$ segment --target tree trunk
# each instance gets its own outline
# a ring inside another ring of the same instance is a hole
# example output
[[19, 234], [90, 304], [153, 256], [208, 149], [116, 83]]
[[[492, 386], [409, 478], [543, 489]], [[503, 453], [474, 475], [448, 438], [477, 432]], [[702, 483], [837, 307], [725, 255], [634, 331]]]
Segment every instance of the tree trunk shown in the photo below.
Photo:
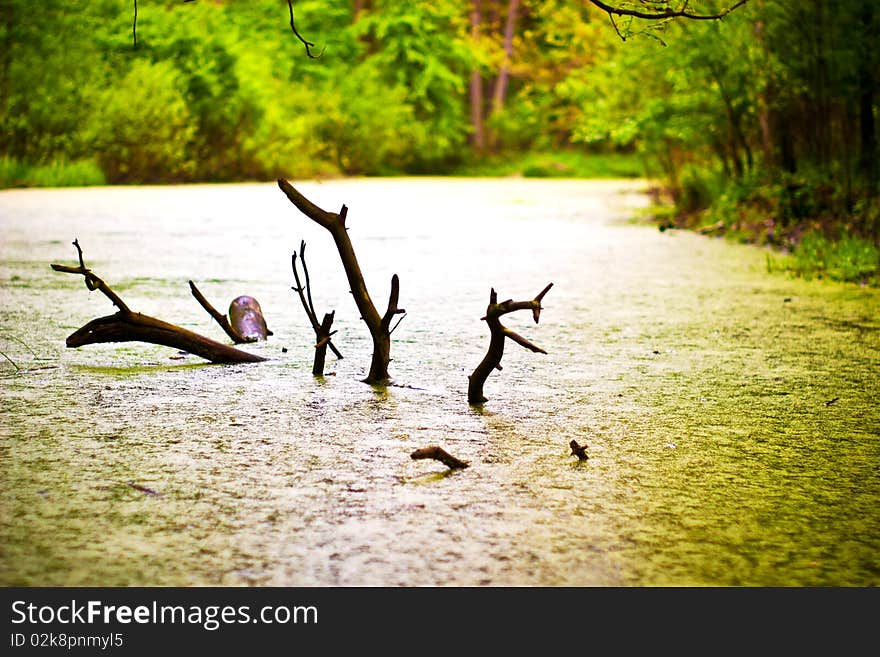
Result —
[[859, 108], [860, 142], [859, 171], [867, 186], [867, 193], [872, 194], [876, 191], [878, 183], [878, 155], [874, 108], [875, 93], [878, 82], [872, 63], [878, 58], [873, 48], [877, 45], [871, 37], [875, 37], [873, 0], [866, 0], [863, 4], [861, 17], [863, 37], [869, 44], [862, 49], [859, 60]]
[[513, 53], [513, 39], [516, 27], [516, 23], [520, 0], [509, 0], [507, 15], [505, 25], [503, 46], [504, 50], [504, 58], [497, 77], [493, 96], [492, 113], [494, 114], [500, 112], [503, 108], [505, 100], [509, 77], [510, 63]]
[[161, 345], [188, 352], [214, 363], [233, 363], [262, 362], [264, 358], [215, 341], [180, 327], [140, 313], [120, 312], [113, 315], [98, 318], [91, 321], [70, 335], [66, 341], [66, 346], [71, 348], [100, 343], [137, 341]]
[[[469, 96], [470, 100], [471, 120], [473, 131], [471, 137], [472, 146], [477, 153], [482, 153], [485, 148], [485, 131], [483, 121], [483, 81], [477, 66], [471, 72]], [[479, 42], [482, 17], [481, 5], [483, 0], [473, 0], [473, 5], [471, 13], [471, 36], [475, 45]]]
[[399, 288], [399, 280], [396, 274], [392, 276], [389, 300], [386, 312], [380, 316], [368, 293], [363, 276], [346, 228], [347, 207], [343, 205], [339, 213], [332, 213], [319, 208], [296, 190], [290, 183], [283, 179], [278, 179], [277, 183], [293, 205], [308, 217], [329, 231], [336, 245], [357, 307], [370, 332], [373, 342], [373, 354], [369, 372], [364, 382], [372, 384], [388, 383], [388, 365], [390, 361], [390, 336], [392, 331], [391, 322], [395, 315], [406, 313], [403, 309], [398, 308]]

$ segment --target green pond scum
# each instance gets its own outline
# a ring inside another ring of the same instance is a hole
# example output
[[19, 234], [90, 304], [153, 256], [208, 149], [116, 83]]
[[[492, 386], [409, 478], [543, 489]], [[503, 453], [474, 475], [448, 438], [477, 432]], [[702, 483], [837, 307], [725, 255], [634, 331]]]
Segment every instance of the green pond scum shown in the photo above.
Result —
[[[392, 273], [398, 273], [406, 318], [393, 335], [389, 386], [363, 384], [372, 349], [328, 235], [289, 205], [273, 184], [19, 190], [0, 192], [0, 350], [16, 363], [0, 359], [0, 583], [7, 586], [876, 586], [880, 581], [880, 289], [846, 283], [796, 278], [766, 269], [766, 250], [681, 231], [662, 231], [629, 220], [650, 203], [644, 181], [393, 178], [297, 183], [302, 192], [323, 208], [349, 207], [347, 224], [371, 294], [381, 305]], [[268, 358], [265, 362], [222, 367], [156, 344], [127, 343], [65, 348], [65, 337], [90, 320], [115, 311], [105, 297], [48, 265], [75, 263], [74, 237], [90, 265], [133, 309], [223, 341], [225, 335], [189, 294], [190, 278], [221, 308], [241, 293], [257, 297], [275, 335], [245, 348]], [[485, 383], [486, 404], [467, 404], [467, 378], [485, 353], [489, 337], [482, 318], [493, 286], [501, 298], [527, 299], [552, 280], [538, 325], [527, 312], [505, 316], [507, 326], [548, 351], [545, 356], [508, 343], [502, 365]], [[311, 376], [314, 335], [291, 286], [290, 256], [305, 239], [316, 305], [336, 312], [334, 341], [346, 358], [328, 356], [324, 378]], [[410, 459], [413, 450], [436, 444], [471, 466], [453, 473], [437, 461]], [[585, 462], [571, 455], [570, 441], [585, 447]]]

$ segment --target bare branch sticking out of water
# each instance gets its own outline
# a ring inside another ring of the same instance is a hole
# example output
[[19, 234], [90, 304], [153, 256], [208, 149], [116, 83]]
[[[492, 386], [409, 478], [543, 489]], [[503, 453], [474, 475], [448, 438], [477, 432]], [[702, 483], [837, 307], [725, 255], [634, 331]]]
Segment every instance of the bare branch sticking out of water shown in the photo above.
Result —
[[586, 453], [586, 448], [588, 447], [586, 444], [582, 446], [574, 439], [570, 441], [569, 445], [571, 449], [571, 456], [577, 456], [579, 461], [585, 461], [589, 459], [589, 457]]
[[415, 460], [422, 459], [431, 459], [438, 460], [451, 469], [461, 469], [469, 467], [469, 464], [454, 457], [438, 446], [429, 446], [415, 450], [410, 454], [411, 458]]
[[547, 354], [544, 350], [525, 338], [501, 325], [500, 319], [503, 315], [520, 310], [531, 310], [535, 323], [539, 323], [542, 299], [553, 286], [551, 281], [533, 300], [514, 302], [511, 298], [498, 304], [496, 291], [492, 288], [490, 294], [490, 299], [485, 316], [481, 319], [487, 322], [490, 329], [490, 345], [485, 356], [469, 378], [468, 395], [469, 404], [480, 404], [488, 400], [483, 396], [483, 386], [490, 373], [494, 370], [502, 370], [501, 363], [506, 337], [532, 352]]
[[74, 240], [80, 265], [76, 267], [57, 264], [51, 264], [52, 270], [83, 275], [88, 289], [101, 291], [119, 310], [116, 314], [92, 320], [69, 336], [65, 345], [70, 348], [99, 343], [138, 341], [166, 346], [191, 353], [215, 363], [263, 362], [264, 358], [215, 341], [183, 328], [143, 314], [132, 312], [116, 293], [100, 278], [85, 266], [82, 252], [78, 240]]
[[335, 310], [325, 314], [322, 321], [318, 322], [312, 298], [310, 278], [305, 258], [305, 241], [301, 240], [299, 257], [303, 270], [305, 285], [300, 281], [297, 264], [297, 255], [294, 251], [291, 258], [293, 272], [296, 286], [291, 289], [297, 292], [316, 337], [315, 352], [313, 363], [313, 376], [323, 376], [327, 348], [329, 347], [338, 358], [343, 359], [342, 355], [332, 342], [330, 337], [337, 332], [330, 330], [335, 316]]
[[214, 308], [197, 287], [191, 279], [189, 283], [192, 294], [199, 303], [220, 326], [228, 336], [232, 339], [235, 344], [241, 344], [247, 342], [252, 342], [256, 340], [247, 340], [237, 331], [231, 326], [226, 315], [222, 314]]
[[310, 219], [330, 232], [335, 243], [350, 286], [350, 290], [362, 319], [369, 329], [373, 343], [373, 353], [369, 373], [364, 381], [372, 385], [389, 383], [388, 366], [390, 361], [391, 331], [391, 322], [395, 315], [404, 314], [405, 310], [398, 307], [399, 297], [399, 279], [396, 273], [391, 278], [391, 288], [387, 309], [384, 315], [380, 315], [367, 290], [363, 275], [348, 234], [346, 223], [348, 208], [344, 204], [338, 213], [326, 211], [314, 204], [297, 190], [286, 180], [279, 178], [277, 182], [279, 187], [297, 209]]
[[0, 351], [0, 355], [1, 355], [10, 363], [15, 367], [16, 371], [20, 371], [21, 367], [11, 358], [6, 354], [4, 352]]
[[161, 493], [153, 489], [136, 483], [132, 481], [128, 481], [127, 485], [137, 490], [152, 496], [161, 496]]

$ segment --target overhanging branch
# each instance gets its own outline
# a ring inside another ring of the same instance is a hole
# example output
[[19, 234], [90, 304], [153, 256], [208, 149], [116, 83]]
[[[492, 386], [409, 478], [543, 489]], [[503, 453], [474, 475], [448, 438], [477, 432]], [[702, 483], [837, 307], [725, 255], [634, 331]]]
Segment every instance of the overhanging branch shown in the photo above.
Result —
[[692, 20], [717, 20], [723, 18], [736, 9], [746, 4], [749, 0], [739, 0], [718, 13], [702, 14], [693, 12], [688, 9], [688, 2], [684, 2], [680, 9], [667, 8], [654, 11], [646, 11], [614, 6], [600, 0], [588, 0], [595, 6], [612, 16], [616, 15], [651, 20], [660, 20], [674, 18], [684, 18]]

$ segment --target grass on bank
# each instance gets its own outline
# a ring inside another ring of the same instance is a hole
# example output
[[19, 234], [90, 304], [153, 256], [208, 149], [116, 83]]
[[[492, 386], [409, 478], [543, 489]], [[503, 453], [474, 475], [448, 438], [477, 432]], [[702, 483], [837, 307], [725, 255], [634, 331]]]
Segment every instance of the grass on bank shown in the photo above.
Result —
[[548, 152], [509, 153], [489, 156], [470, 162], [455, 168], [452, 173], [457, 176], [476, 177], [508, 177], [517, 176], [529, 178], [573, 178], [588, 179], [639, 178], [645, 176], [645, 168], [642, 160], [637, 154], [617, 153], [591, 153], [575, 150], [560, 150]]
[[683, 228], [744, 243], [766, 246], [772, 250], [767, 256], [767, 272], [782, 272], [809, 279], [816, 278], [880, 287], [880, 197], [867, 195], [860, 197], [850, 194], [819, 176], [804, 174], [771, 181], [758, 179], [731, 182], [715, 176], [688, 173], [682, 179], [681, 188], [675, 193], [656, 190], [656, 207], [650, 214], [661, 229]]
[[[518, 153], [488, 156], [451, 168], [445, 175], [471, 177], [579, 178], [583, 179], [596, 178], [643, 178], [645, 169], [640, 158], [634, 154], [600, 153], [589, 153], [573, 150], [561, 150], [552, 152]], [[48, 163], [32, 164], [4, 156], [0, 161], [0, 188], [96, 186], [107, 184], [107, 178], [96, 161], [91, 159], [71, 161], [56, 160]], [[407, 175], [406, 172], [384, 172], [384, 175]]]
[[49, 187], [73, 187], [106, 185], [106, 179], [104, 174], [96, 161], [88, 159], [69, 161], [58, 160], [41, 164], [29, 164], [13, 158], [3, 157], [0, 161], [0, 188]]

